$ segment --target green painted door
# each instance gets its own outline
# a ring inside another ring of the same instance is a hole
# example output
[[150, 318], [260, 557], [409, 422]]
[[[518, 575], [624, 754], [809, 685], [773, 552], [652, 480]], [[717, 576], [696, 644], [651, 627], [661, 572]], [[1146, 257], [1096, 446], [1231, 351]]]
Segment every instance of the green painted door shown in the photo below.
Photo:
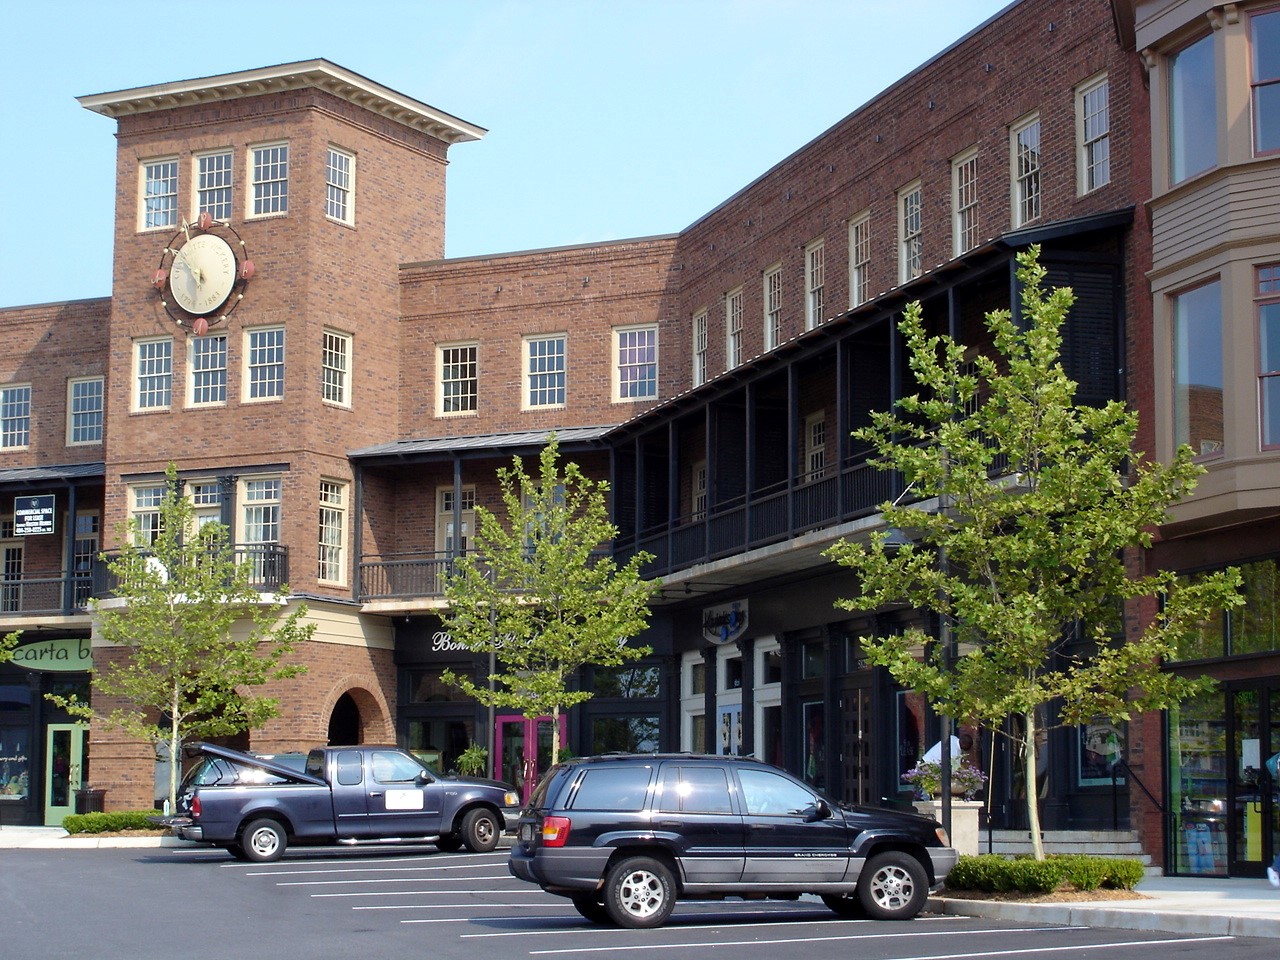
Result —
[[50, 826], [61, 825], [65, 816], [74, 812], [76, 791], [82, 787], [84, 782], [88, 727], [80, 724], [49, 724], [46, 729], [46, 753], [44, 823]]

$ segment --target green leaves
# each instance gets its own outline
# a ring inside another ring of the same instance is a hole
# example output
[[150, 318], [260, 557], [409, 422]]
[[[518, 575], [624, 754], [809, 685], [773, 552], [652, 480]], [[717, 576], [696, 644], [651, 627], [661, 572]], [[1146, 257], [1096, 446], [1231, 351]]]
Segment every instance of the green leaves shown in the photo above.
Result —
[[641, 658], [651, 651], [625, 642], [645, 630], [649, 615], [648, 602], [658, 584], [642, 579], [639, 570], [652, 557], [639, 553], [620, 568], [606, 550], [618, 531], [607, 519], [607, 482], [589, 479], [573, 461], [560, 466], [554, 434], [540, 455], [538, 475], [530, 476], [518, 459], [498, 473], [504, 518], [477, 505], [475, 552], [459, 559], [445, 591], [449, 606], [443, 621], [454, 640], [475, 653], [493, 653], [498, 669], [482, 683], [450, 673], [444, 678], [483, 704], [520, 709], [526, 716], [553, 715], [590, 698], [591, 692], [567, 689], [582, 665], [615, 666]]

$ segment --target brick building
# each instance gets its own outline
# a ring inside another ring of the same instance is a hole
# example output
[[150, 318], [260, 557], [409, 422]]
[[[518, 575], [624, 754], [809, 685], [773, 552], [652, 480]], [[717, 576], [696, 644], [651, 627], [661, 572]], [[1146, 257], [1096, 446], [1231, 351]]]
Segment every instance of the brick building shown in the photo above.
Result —
[[[286, 580], [319, 629], [299, 655], [310, 672], [279, 687], [283, 716], [243, 740], [255, 750], [284, 750], [323, 741], [395, 739], [446, 766], [470, 741], [491, 744], [498, 776], [527, 782], [551, 733], [547, 723], [485, 713], [438, 679], [444, 668], [486, 672], [442, 630], [440, 575], [467, 544], [475, 505], [496, 503], [495, 467], [537, 452], [554, 429], [565, 454], [611, 482], [620, 556], [647, 549], [664, 584], [646, 637], [653, 656], [626, 670], [584, 672], [598, 696], [564, 720], [574, 752], [652, 748], [750, 752], [790, 768], [842, 800], [908, 800], [900, 775], [937, 736], [938, 718], [861, 658], [856, 637], [914, 622], [914, 610], [851, 618], [831, 605], [850, 583], [820, 552], [840, 537], [865, 537], [878, 526], [876, 505], [902, 491], [870, 467], [848, 433], [907, 390], [910, 380], [894, 323], [907, 301], [921, 300], [930, 325], [980, 349], [985, 311], [1015, 305], [1014, 255], [1038, 242], [1052, 282], [1076, 289], [1063, 359], [1086, 400], [1128, 399], [1144, 413], [1144, 446], [1167, 456], [1161, 416], [1212, 433], [1213, 385], [1171, 394], [1163, 289], [1185, 283], [1181, 251], [1153, 274], [1152, 226], [1197, 234], [1192, 212], [1222, 183], [1207, 175], [1200, 200], [1167, 179], [1147, 131], [1161, 128], [1160, 63], [1182, 28], [1139, 5], [1091, 0], [1021, 0], [983, 24], [691, 224], [667, 236], [449, 260], [442, 249], [446, 161], [485, 130], [321, 59], [82, 98], [82, 105], [117, 121], [118, 148], [114, 283], [108, 299], [0, 310], [0, 327], [33, 348], [0, 364], [1, 628], [27, 630], [17, 664], [0, 668], [0, 757], [15, 784], [0, 808], [7, 821], [58, 822], [81, 781], [107, 790], [108, 807], [134, 807], [154, 797], [151, 750], [94, 726], [87, 736], [39, 698], [46, 690], [87, 685], [87, 656], [100, 659], [87, 606], [101, 562], [126, 517], [145, 520], [170, 459], [202, 514], [225, 521], [269, 589]], [[1158, 861], [1171, 837], [1128, 777], [1118, 794], [1088, 747], [1097, 737], [1118, 737], [1141, 782], [1167, 800], [1165, 735], [1159, 717], [1116, 728], [1100, 720], [1093, 728], [1054, 731], [1043, 754], [1046, 827], [1091, 828], [1131, 817]], [[1019, 826], [1021, 782], [1001, 738], [981, 737], [977, 757], [993, 774], [987, 813], [995, 826]], [[18, 536], [13, 497], [53, 497], [53, 532]], [[1173, 537], [1194, 540], [1224, 508], [1211, 497]], [[1232, 5], [1223, 37], [1241, 31]]]

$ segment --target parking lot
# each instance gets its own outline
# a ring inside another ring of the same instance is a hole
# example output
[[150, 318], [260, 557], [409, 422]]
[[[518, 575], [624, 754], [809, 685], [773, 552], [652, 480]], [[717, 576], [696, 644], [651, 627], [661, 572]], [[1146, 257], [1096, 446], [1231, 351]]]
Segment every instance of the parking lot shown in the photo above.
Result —
[[[842, 958], [910, 960], [983, 957], [1169, 958], [1215, 956], [1233, 958], [1274, 957], [1274, 941], [1008, 923], [991, 920], [925, 915], [907, 924], [840, 919], [816, 900], [680, 903], [665, 928], [637, 931], [591, 925], [569, 903], [509, 876], [504, 851], [481, 855], [385, 850], [292, 850], [283, 861], [267, 865], [244, 864], [216, 851], [165, 848], [152, 850], [5, 851], [11, 869], [0, 873], [0, 894], [7, 900], [4, 956], [10, 958], [93, 957], [97, 960], [182, 957], [186, 960], [268, 955], [279, 958], [464, 958], [468, 960], [603, 955], [684, 957], [728, 950], [730, 956], [765, 960]], [[35, 908], [55, 901], [44, 888], [59, 885], [58, 874], [77, 883], [76, 911], [51, 910], [43, 924], [28, 908], [15, 920], [11, 898], [20, 895]]]

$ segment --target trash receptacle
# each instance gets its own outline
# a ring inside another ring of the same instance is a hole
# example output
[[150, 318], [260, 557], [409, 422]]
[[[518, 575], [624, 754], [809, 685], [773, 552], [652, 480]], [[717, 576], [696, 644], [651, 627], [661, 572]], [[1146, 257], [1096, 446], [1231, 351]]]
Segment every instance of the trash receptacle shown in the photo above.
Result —
[[75, 791], [75, 807], [77, 815], [104, 811], [105, 796], [106, 790], [102, 789], [83, 788]]

